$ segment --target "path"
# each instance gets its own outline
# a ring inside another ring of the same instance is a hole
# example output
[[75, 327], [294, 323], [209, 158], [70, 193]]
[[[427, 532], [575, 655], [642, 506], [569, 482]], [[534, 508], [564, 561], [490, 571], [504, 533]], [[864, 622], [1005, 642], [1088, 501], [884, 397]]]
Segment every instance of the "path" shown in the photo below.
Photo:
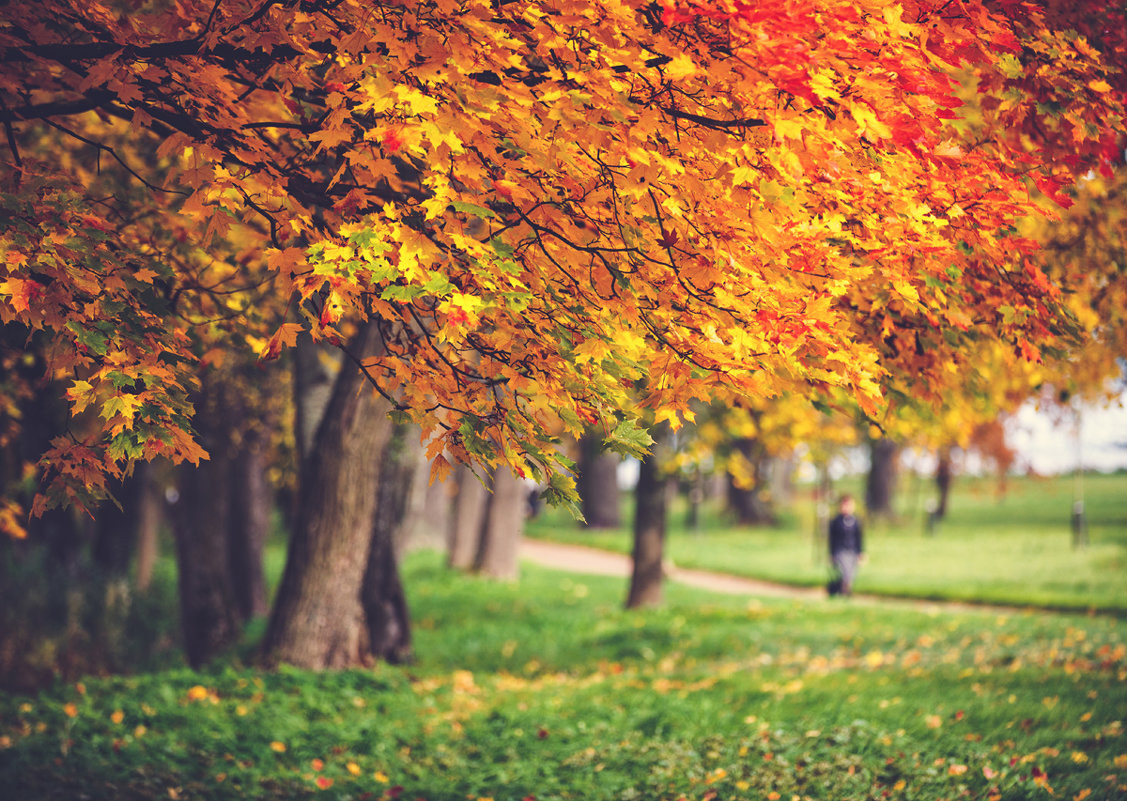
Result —
[[[525, 537], [520, 543], [520, 558], [547, 567], [571, 572], [628, 578], [631, 571], [630, 559], [625, 555], [596, 548], [545, 541]], [[824, 589], [795, 586], [701, 570], [672, 567], [666, 572], [669, 579], [702, 589], [728, 594], [815, 600], [828, 598]], [[849, 601], [854, 602], [908, 606], [930, 612], [945, 610], [1013, 613], [1030, 609], [995, 605], [869, 595], [855, 595]]]
[[[524, 538], [520, 544], [520, 557], [540, 565], [561, 570], [598, 575], [629, 577], [631, 568], [630, 559], [624, 555], [595, 548]], [[776, 597], [807, 598], [820, 598], [826, 595], [821, 589], [799, 587], [700, 570], [671, 567], [666, 574], [669, 579], [699, 588], [727, 594], [741, 594]]]

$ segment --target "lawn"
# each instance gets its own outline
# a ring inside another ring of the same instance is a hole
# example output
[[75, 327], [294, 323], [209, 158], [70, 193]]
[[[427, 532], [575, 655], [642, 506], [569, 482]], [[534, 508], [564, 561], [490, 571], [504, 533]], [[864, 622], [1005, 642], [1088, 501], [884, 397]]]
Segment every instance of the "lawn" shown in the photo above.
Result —
[[448, 571], [437, 553], [411, 555], [404, 567], [416, 624], [416, 664], [320, 675], [287, 669], [265, 674], [231, 663], [203, 673], [180, 669], [62, 684], [35, 696], [0, 695], [0, 785], [4, 799], [425, 799], [429, 801], [619, 800], [940, 799], [1127, 799], [1127, 748], [1121, 715], [1127, 707], [1127, 624], [1113, 616], [921, 610], [901, 605], [747, 600], [673, 586], [662, 610], [622, 611], [623, 580], [567, 575], [526, 565], [520, 583], [496, 583]]
[[[898, 521], [866, 526], [866, 544], [869, 560], [858, 576], [857, 592], [912, 597], [974, 601], [1127, 614], [1127, 474], [1085, 476], [1084, 483], [1089, 543], [1074, 549], [1070, 527], [1074, 486], [1073, 478], [1012, 478], [1006, 495], [998, 497], [992, 481], [957, 480], [948, 518], [929, 535], [924, 522], [923, 488], [907, 486]], [[732, 528], [714, 508], [704, 515], [700, 530], [686, 530], [680, 504], [673, 504], [667, 552], [678, 566], [718, 570], [756, 578], [809, 586], [824, 583], [828, 571], [821, 540], [816, 538], [814, 509], [808, 493], [800, 490], [778, 528]], [[624, 528], [606, 531], [581, 530], [565, 513], [550, 509], [528, 524], [528, 536], [630, 552], [629, 513]], [[624, 511], [631, 499], [624, 498]]]

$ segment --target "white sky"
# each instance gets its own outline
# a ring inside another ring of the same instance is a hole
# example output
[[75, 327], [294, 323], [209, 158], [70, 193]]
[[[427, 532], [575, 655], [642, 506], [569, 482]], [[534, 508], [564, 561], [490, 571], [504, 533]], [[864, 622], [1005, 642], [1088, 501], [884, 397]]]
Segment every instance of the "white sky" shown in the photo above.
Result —
[[1018, 452], [1018, 463], [1014, 466], [1020, 473], [1027, 466], [1042, 474], [1052, 474], [1074, 470], [1080, 462], [1084, 469], [1108, 471], [1127, 466], [1127, 392], [1118, 403], [1108, 406], [1085, 406], [1080, 411], [1080, 436], [1078, 441], [1075, 415], [1068, 413], [1057, 419], [1049, 413], [1038, 411], [1034, 404], [1025, 404], [1008, 427], [1008, 444]]

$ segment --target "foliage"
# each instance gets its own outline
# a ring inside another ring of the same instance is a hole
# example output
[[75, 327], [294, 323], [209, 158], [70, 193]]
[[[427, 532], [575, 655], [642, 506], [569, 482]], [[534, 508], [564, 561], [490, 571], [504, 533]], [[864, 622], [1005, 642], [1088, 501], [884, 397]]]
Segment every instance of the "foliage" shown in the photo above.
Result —
[[1057, 222], [1030, 219], [1025, 223], [1026, 233], [1044, 243], [1039, 258], [1047, 274], [1067, 289], [1066, 301], [1087, 332], [1081, 358], [1066, 364], [1058, 364], [1047, 377], [1057, 388], [1071, 394], [1100, 395], [1104, 390], [1106, 377], [1120, 375], [1120, 361], [1127, 352], [1127, 322], [1123, 319], [1127, 304], [1127, 197], [1127, 169], [1121, 168], [1108, 175], [1092, 174], [1077, 187], [1075, 202]]
[[942, 798], [1017, 799], [1049, 794], [1065, 799], [1110, 798], [1127, 792], [1127, 750], [1118, 713], [1123, 707], [1127, 653], [1123, 624], [1112, 619], [940, 612], [828, 603], [751, 602], [672, 587], [668, 609], [626, 613], [619, 608], [621, 582], [528, 569], [520, 587], [488, 583], [446, 571], [436, 555], [415, 555], [407, 568], [419, 619], [416, 666], [321, 674], [285, 669], [273, 674], [223, 668], [206, 674], [177, 670], [141, 676], [62, 684], [38, 696], [0, 696], [0, 778], [15, 797], [161, 798], [492, 799], [638, 799]]
[[[1124, 524], [1127, 475], [1085, 476], [1085, 495], [1090, 544], [1084, 549], [1073, 549], [1070, 526], [1073, 498], [1073, 478], [1010, 478], [1005, 496], [999, 497], [988, 479], [955, 478], [948, 515], [932, 537], [927, 534], [925, 500], [932, 490], [917, 483], [901, 492], [896, 521], [866, 528], [868, 561], [858, 573], [857, 592], [912, 598], [927, 598], [1127, 613], [1127, 598], [1121, 578], [1127, 558], [1127, 528]], [[704, 515], [700, 528], [686, 529], [676, 511], [672, 514], [666, 552], [676, 566], [712, 570], [804, 586], [822, 586], [827, 578], [824, 532], [815, 533], [816, 510], [813, 500], [803, 493], [785, 515], [779, 528], [753, 530], [734, 528], [715, 512]], [[550, 509], [526, 525], [528, 536], [604, 548], [625, 554], [630, 553], [629, 520], [623, 529], [595, 532], [577, 530], [566, 517]]]
[[[50, 334], [49, 376], [67, 375], [74, 414], [92, 410], [89, 433], [58, 441], [46, 464], [57, 479], [47, 503], [98, 494], [98, 470], [116, 474], [136, 458], [199, 459], [187, 422], [194, 329], [211, 318], [180, 315], [177, 304], [247, 317], [257, 288], [274, 321], [261, 353], [275, 357], [302, 332], [336, 344], [358, 319], [378, 319], [385, 351], [362, 364], [371, 382], [428, 431], [437, 475], [455, 458], [503, 462], [538, 476], [556, 466], [555, 435], [599, 419], [613, 432], [651, 406], [658, 422], [719, 391], [758, 400], [786, 392], [848, 398], [872, 417], [882, 411], [884, 387], [939, 401], [967, 343], [998, 343], [1011, 359], [1036, 359], [1066, 331], [1058, 290], [1027, 257], [1032, 245], [1012, 232], [1019, 217], [1040, 209], [1031, 182], [1061, 202], [1071, 177], [1118, 159], [1126, 82], [1119, 12], [1085, 3], [1081, 11], [1045, 4], [850, 3], [586, 4], [568, 0], [273, 3], [204, 1], [129, 6], [9, 3], [0, 22], [0, 85], [8, 146], [1, 312], [4, 321]], [[961, 123], [956, 70], [974, 69], [981, 127]], [[239, 278], [232, 296], [200, 277], [216, 260], [220, 279]], [[245, 334], [211, 330], [220, 349], [244, 346]], [[132, 191], [102, 192], [102, 164]], [[630, 392], [650, 375], [640, 402]]]

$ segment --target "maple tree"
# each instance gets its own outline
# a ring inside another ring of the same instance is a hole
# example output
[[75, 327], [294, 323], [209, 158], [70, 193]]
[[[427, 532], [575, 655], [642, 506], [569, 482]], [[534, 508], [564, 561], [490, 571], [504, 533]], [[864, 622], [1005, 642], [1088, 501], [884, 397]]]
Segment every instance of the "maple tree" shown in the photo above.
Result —
[[[272, 359], [303, 336], [340, 348], [382, 398], [362, 402], [340, 390], [329, 450], [317, 456], [322, 501], [346, 485], [332, 462], [348, 451], [369, 457], [390, 442], [389, 431], [364, 431], [359, 418], [388, 413], [420, 423], [438, 477], [456, 461], [481, 461], [545, 481], [547, 501], [573, 501], [575, 492], [557, 437], [597, 423], [615, 449], [640, 454], [652, 442], [638, 421], [673, 424], [692, 415], [690, 402], [720, 395], [754, 402], [788, 393], [856, 404], [873, 423], [887, 427], [896, 394], [941, 405], [968, 348], [994, 345], [1011, 360], [1037, 361], [1072, 329], [1059, 286], [1031, 257], [1036, 246], [1015, 228], [1027, 214], [1054, 214], [1076, 176], [1121, 162], [1126, 78], [1122, 12], [1092, 3], [817, 3], [807, 0], [587, 4], [564, 0], [386, 2], [203, 0], [141, 6], [52, 0], [5, 6], [0, 18], [0, 114], [7, 142], [1, 208], [0, 321], [42, 340], [46, 376], [66, 383], [74, 424], [45, 454], [38, 512], [56, 503], [91, 503], [138, 458], [199, 461], [205, 454], [191, 434], [191, 394], [199, 366], [230, 349], [251, 348]], [[350, 548], [309, 540], [293, 553], [354, 560], [364, 536]], [[340, 528], [322, 507], [300, 517], [322, 539]], [[364, 517], [373, 493], [357, 488], [355, 515]]]
[[[9, 144], [10, 221], [5, 238], [4, 320], [51, 329], [58, 344], [49, 369], [80, 374], [69, 394], [77, 412], [93, 404], [104, 418], [100, 439], [60, 445], [48, 460], [73, 501], [99, 484], [97, 471], [152, 452], [196, 460], [178, 387], [183, 384], [181, 333], [139, 299], [158, 276], [174, 269], [146, 239], [154, 225], [113, 217], [121, 205], [83, 190], [75, 162], [98, 156], [123, 162], [156, 205], [173, 212], [201, 246], [253, 231], [280, 296], [302, 300], [265, 346], [273, 356], [302, 330], [338, 342], [356, 317], [378, 319], [387, 352], [362, 364], [369, 380], [430, 432], [437, 473], [447, 457], [506, 461], [533, 474], [552, 473], [554, 426], [626, 414], [608, 429], [625, 449], [644, 446], [630, 421], [640, 405], [671, 421], [688, 399], [726, 390], [751, 397], [848, 386], [869, 415], [879, 413], [882, 384], [900, 380], [924, 395], [941, 392], [953, 349], [969, 337], [1003, 340], [1031, 359], [1058, 334], [1056, 289], [1028, 258], [1029, 243], [1009, 233], [1016, 218], [1037, 208], [1028, 180], [1057, 198], [1073, 174], [1117, 159], [1123, 109], [1122, 38], [1114, 9], [1065, 14], [1053, 5], [965, 3], [953, 14], [938, 4], [684, 3], [667, 7], [549, 3], [189, 3], [124, 14], [108, 3], [7, 7], [0, 42]], [[960, 129], [955, 71], [970, 64], [983, 99], [983, 137]], [[25, 143], [44, 124], [71, 144], [56, 158]], [[133, 161], [116, 139], [157, 148], [158, 166]], [[636, 404], [627, 391], [645, 372], [659, 377]], [[569, 494], [567, 480], [553, 477], [553, 495]], [[134, 382], [113, 387], [112, 371]]]

